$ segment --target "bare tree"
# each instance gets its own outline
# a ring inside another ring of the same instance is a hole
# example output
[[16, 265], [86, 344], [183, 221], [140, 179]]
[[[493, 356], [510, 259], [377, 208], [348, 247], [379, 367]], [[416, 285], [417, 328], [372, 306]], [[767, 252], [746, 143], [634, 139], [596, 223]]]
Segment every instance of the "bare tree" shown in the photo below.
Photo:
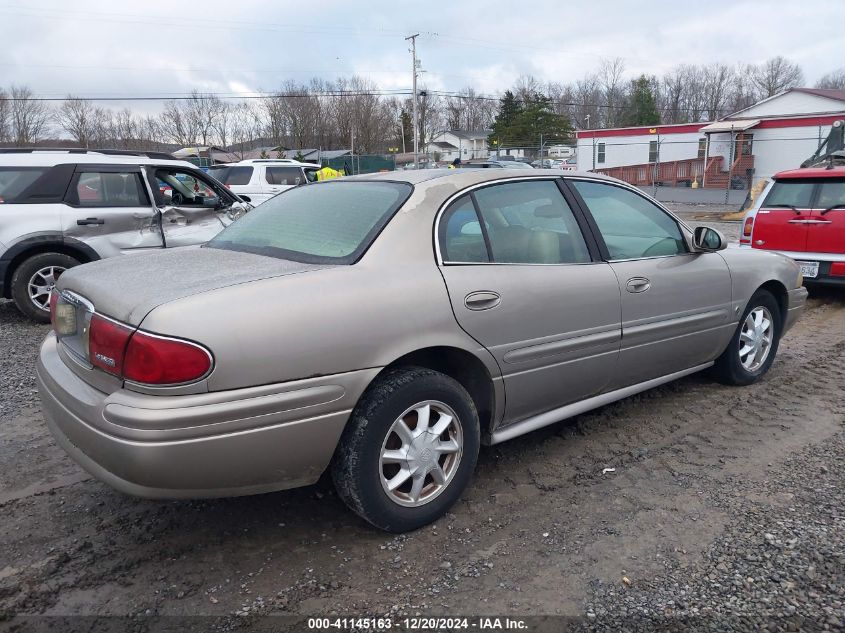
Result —
[[602, 92], [598, 77], [593, 74], [588, 74], [582, 79], [576, 82], [574, 88], [574, 105], [572, 111], [572, 119], [577, 127], [584, 129], [594, 129], [602, 126], [602, 110], [600, 106], [603, 99]]
[[703, 100], [708, 120], [715, 120], [722, 116], [728, 114], [725, 110], [730, 96], [734, 77], [732, 69], [724, 64], [714, 64], [704, 68], [702, 79]]
[[197, 140], [199, 136], [199, 132], [194, 120], [186, 116], [179, 102], [174, 100], [166, 101], [163, 111], [159, 116], [159, 127], [164, 138], [183, 147], [193, 145]]
[[823, 75], [815, 85], [816, 88], [825, 89], [845, 90], [845, 67], [843, 67]]
[[757, 91], [760, 98], [768, 98], [789, 88], [798, 86], [803, 80], [803, 73], [800, 67], [781, 56], [776, 56], [757, 66], [752, 67], [750, 78]]
[[460, 90], [457, 95], [445, 97], [443, 104], [444, 123], [449, 129], [462, 130], [480, 130], [487, 129], [492, 123], [496, 110], [495, 102], [484, 98], [477, 94], [474, 88], [468, 86]]
[[685, 123], [689, 121], [686, 105], [690, 79], [695, 71], [688, 65], [679, 65], [663, 76], [662, 81], [663, 87], [661, 92], [662, 98], [660, 105], [662, 120], [667, 124]]
[[64, 131], [68, 134], [81, 146], [87, 148], [91, 146], [101, 131], [102, 119], [102, 112], [97, 109], [91, 101], [68, 95], [66, 99], [56, 111], [55, 116], [58, 123]]
[[28, 87], [20, 86], [12, 86], [10, 92], [10, 99], [11, 103], [10, 112], [11, 137], [16, 145], [23, 146], [35, 145], [43, 136], [48, 129], [51, 113], [45, 102], [36, 99]]
[[623, 111], [623, 79], [625, 64], [623, 58], [617, 57], [612, 59], [603, 59], [600, 64], [598, 74], [598, 80], [603, 92], [604, 127], [614, 127], [620, 119]]
[[0, 87], [0, 142], [8, 142], [11, 137], [10, 115], [11, 107], [7, 93]]

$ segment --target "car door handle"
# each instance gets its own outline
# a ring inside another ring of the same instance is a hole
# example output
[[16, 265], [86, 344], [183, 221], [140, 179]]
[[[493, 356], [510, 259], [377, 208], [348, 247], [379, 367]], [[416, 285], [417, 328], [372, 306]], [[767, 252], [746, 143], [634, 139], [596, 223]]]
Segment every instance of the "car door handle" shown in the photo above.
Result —
[[77, 220], [77, 225], [83, 226], [88, 225], [104, 225], [105, 221], [99, 218], [87, 218], [85, 219], [81, 219]]
[[465, 305], [467, 309], [475, 311], [487, 310], [495, 307], [500, 304], [501, 298], [498, 293], [491, 291], [477, 291], [469, 294], [465, 297]]
[[641, 293], [647, 291], [650, 287], [650, 280], [646, 278], [642, 277], [635, 277], [628, 280], [626, 286], [627, 291], [631, 293]]

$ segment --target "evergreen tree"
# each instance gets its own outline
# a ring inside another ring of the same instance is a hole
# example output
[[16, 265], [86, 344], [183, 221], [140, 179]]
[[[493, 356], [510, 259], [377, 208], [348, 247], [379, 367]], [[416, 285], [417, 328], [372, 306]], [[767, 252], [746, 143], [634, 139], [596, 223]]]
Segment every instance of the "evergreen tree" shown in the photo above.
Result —
[[660, 115], [657, 109], [655, 97], [650, 83], [648, 79], [645, 75], [641, 75], [638, 79], [632, 81], [630, 98], [622, 121], [622, 125], [627, 126], [634, 126], [657, 125], [660, 123]]
[[488, 138], [488, 142], [491, 147], [494, 146], [493, 141], [500, 139], [504, 143], [511, 133], [511, 129], [520, 113], [522, 112], [522, 107], [512, 92], [508, 89], [500, 100], [499, 111], [495, 118], [492, 128], [492, 132]]

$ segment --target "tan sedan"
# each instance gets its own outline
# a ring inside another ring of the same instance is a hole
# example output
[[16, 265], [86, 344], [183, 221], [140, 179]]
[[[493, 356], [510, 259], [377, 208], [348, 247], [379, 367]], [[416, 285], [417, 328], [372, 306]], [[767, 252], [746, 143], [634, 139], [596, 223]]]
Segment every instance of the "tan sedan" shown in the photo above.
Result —
[[482, 443], [494, 444], [697, 371], [710, 369], [719, 381], [740, 385], [758, 380], [774, 362], [780, 338], [798, 318], [806, 298], [797, 264], [776, 254], [729, 248], [715, 229], [691, 229], [642, 192], [618, 181], [593, 174], [544, 170], [430, 170], [357, 177], [292, 189], [255, 208], [203, 247], [95, 262], [65, 272], [52, 299], [53, 330], [42, 345], [37, 374], [48, 423], [58, 442], [90, 473], [125, 493], [159, 498], [202, 497], [259, 493], [313, 483], [329, 467], [340, 495], [359, 515], [387, 531], [411, 530], [439, 518], [458, 498], [469, 481]]

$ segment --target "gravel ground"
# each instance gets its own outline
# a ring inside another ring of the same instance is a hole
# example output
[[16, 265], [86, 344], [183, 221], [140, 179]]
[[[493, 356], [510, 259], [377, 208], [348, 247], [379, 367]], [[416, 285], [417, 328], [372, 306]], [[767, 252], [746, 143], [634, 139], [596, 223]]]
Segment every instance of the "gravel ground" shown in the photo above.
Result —
[[126, 497], [87, 476], [57, 448], [46, 429], [33, 392], [32, 362], [46, 327], [26, 324], [7, 302], [0, 306], [0, 626], [26, 632], [37, 622], [20, 616], [130, 616], [138, 631], [138, 616], [208, 615], [202, 630], [267, 630], [260, 616], [361, 615], [547, 615], [573, 618], [532, 624], [530, 630], [835, 630], [845, 630], [845, 474], [845, 295], [815, 292], [806, 314], [784, 340], [769, 375], [746, 389], [723, 387], [698, 374], [481, 452], [475, 479], [451, 513], [434, 525], [407, 535], [391, 536], [373, 530], [346, 510], [326, 480], [305, 489], [235, 499], [159, 502]]

